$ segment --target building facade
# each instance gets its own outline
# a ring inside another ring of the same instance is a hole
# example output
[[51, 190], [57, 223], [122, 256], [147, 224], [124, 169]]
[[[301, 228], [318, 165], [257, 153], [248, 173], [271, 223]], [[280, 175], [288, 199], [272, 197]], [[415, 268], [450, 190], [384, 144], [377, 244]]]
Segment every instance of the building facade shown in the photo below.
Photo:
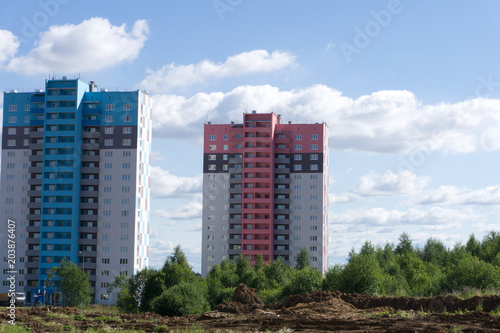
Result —
[[258, 113], [254, 112], [243, 114], [243, 123], [219, 124], [205, 124], [204, 131], [202, 262], [202, 275], [206, 276], [215, 263], [219, 264], [226, 259], [233, 260], [242, 253], [252, 262], [262, 253], [265, 264], [278, 259], [291, 266], [295, 266], [295, 259], [303, 246], [307, 249], [311, 258], [311, 265], [324, 273], [327, 267], [328, 247], [328, 128], [325, 123], [305, 124], [281, 123], [281, 117], [272, 113]]
[[[54, 289], [48, 278], [53, 268], [66, 258], [87, 272], [95, 293], [93, 302], [107, 304], [113, 302], [106, 290], [116, 275], [130, 275], [147, 266], [149, 246], [150, 167], [152, 128], [151, 120], [152, 110], [150, 95], [142, 91], [118, 92], [98, 89], [94, 82], [87, 83], [79, 79], [70, 80], [64, 77], [60, 80], [45, 80], [45, 90], [21, 93], [14, 91], [4, 94], [1, 168], [0, 207], [3, 217], [4, 232], [0, 232], [2, 256], [0, 278], [4, 282], [10, 276], [8, 264], [7, 227], [8, 220], [15, 221], [16, 291], [26, 291], [27, 303], [45, 294], [45, 303], [54, 302]], [[2, 282], [0, 293], [9, 290], [9, 283]]]

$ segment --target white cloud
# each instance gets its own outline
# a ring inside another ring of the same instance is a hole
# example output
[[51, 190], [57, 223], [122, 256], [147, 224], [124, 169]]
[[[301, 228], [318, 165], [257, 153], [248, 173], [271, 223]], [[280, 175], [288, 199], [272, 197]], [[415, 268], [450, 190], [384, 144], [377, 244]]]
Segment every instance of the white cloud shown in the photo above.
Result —
[[196, 84], [204, 83], [212, 79], [217, 79], [244, 75], [254, 73], [263, 73], [278, 70], [295, 64], [295, 57], [288, 52], [275, 51], [271, 53], [265, 50], [253, 50], [253, 51], [241, 53], [234, 56], [228, 57], [224, 63], [215, 63], [209, 60], [204, 60], [197, 64], [181, 65], [173, 64], [167, 65], [156, 71], [149, 71], [147, 76], [140, 85], [155, 92], [165, 92], [177, 87], [183, 87]]
[[18, 48], [20, 44], [17, 38], [10, 31], [6, 30], [0, 30], [0, 64], [4, 63], [14, 57], [17, 52]]
[[281, 91], [276, 87], [265, 85], [261, 86], [239, 86], [228, 92], [200, 93], [188, 98], [174, 95], [155, 95], [155, 127], [156, 135], [164, 137], [176, 136], [195, 141], [202, 142], [201, 124], [206, 121], [217, 123], [241, 122], [243, 113], [246, 107], [262, 112], [273, 112], [282, 115], [284, 121], [289, 120], [296, 122], [326, 122], [330, 128], [330, 148], [342, 150], [397, 154], [420, 153], [426, 158], [429, 154], [422, 153], [440, 150], [446, 153], [470, 153], [481, 149], [485, 150], [500, 149], [500, 145], [496, 143], [495, 129], [500, 128], [500, 100], [479, 98], [456, 103], [441, 103], [433, 105], [424, 105], [410, 91], [380, 91], [354, 99], [345, 96], [339, 91], [323, 85], [315, 85], [301, 89]]
[[177, 209], [173, 212], [169, 212], [161, 209], [159, 210], [155, 210], [151, 215], [155, 216], [172, 219], [173, 220], [188, 220], [197, 218], [201, 219], [202, 213], [202, 203], [193, 201], [182, 207]]
[[159, 167], [151, 167], [151, 191], [153, 197], [169, 197], [190, 194], [196, 194], [202, 190], [202, 175], [195, 177], [181, 177], [173, 175], [168, 171], [164, 170]]
[[459, 210], [445, 209], [438, 207], [432, 207], [428, 209], [417, 209], [413, 208], [406, 211], [390, 210], [382, 208], [360, 209], [355, 209], [336, 214], [331, 215], [330, 220], [331, 224], [346, 224], [358, 228], [362, 225], [367, 226], [389, 226], [408, 225], [437, 226], [453, 222], [456, 223], [473, 219], [478, 217], [469, 210], [465, 209]]
[[329, 204], [341, 204], [353, 202], [359, 199], [359, 196], [353, 193], [352, 193], [346, 192], [348, 193], [334, 194], [336, 193], [330, 194], [329, 195]]
[[48, 31], [42, 32], [35, 48], [25, 55], [13, 58], [6, 67], [9, 70], [26, 74], [48, 73], [54, 71], [61, 73], [90, 72], [114, 66], [120, 63], [133, 60], [137, 58], [148, 37], [149, 29], [147, 21], [137, 19], [129, 33], [125, 24], [114, 26], [105, 18], [94, 17], [77, 25], [69, 24], [57, 26], [51, 26]]
[[396, 196], [417, 194], [421, 192], [423, 188], [427, 187], [429, 183], [429, 177], [421, 176], [417, 176], [413, 173], [407, 170], [404, 170], [399, 173], [393, 173], [392, 171], [388, 171], [383, 174], [379, 174], [371, 173], [360, 178], [359, 184], [353, 189], [354, 193], [364, 196]]
[[452, 186], [442, 186], [434, 190], [430, 191], [415, 198], [414, 201], [418, 204], [435, 204], [458, 205], [500, 205], [500, 185], [493, 185], [495, 186], [490, 186], [477, 190], [473, 190], [466, 188], [460, 188]]

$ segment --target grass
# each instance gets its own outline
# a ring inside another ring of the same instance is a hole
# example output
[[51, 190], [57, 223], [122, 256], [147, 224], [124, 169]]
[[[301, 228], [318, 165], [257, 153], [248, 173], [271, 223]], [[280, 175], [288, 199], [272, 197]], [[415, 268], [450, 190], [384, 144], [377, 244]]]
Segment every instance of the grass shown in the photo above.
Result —
[[388, 312], [390, 311], [385, 311], [378, 313], [369, 314], [368, 316], [371, 317], [396, 317], [411, 318], [417, 316], [422, 316], [426, 314], [423, 312], [416, 313], [411, 310], [409, 311], [403, 311], [401, 310], [394, 313]]
[[101, 317], [96, 317], [91, 320], [95, 321], [110, 322], [121, 322], [121, 318], [119, 317], [99, 316]]
[[22, 324], [18, 324], [14, 325], [6, 323], [2, 323], [1, 325], [0, 323], [0, 331], [4, 333], [31, 333], [31, 331], [30, 331], [23, 326]]
[[496, 295], [500, 294], [500, 289], [496, 288], [488, 288], [482, 289], [471, 287], [465, 287], [459, 290], [453, 290], [452, 294], [447, 294], [453, 296], [454, 296], [461, 299], [468, 299], [472, 298], [476, 296], [483, 296]]

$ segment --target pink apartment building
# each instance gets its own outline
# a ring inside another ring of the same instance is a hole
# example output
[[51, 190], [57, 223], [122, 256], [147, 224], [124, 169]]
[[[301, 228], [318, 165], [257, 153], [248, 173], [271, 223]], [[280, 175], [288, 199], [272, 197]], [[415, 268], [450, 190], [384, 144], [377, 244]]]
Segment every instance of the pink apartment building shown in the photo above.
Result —
[[262, 254], [265, 263], [280, 259], [288, 265], [295, 266], [295, 260], [301, 248], [305, 247], [310, 254], [312, 266], [323, 272], [327, 269], [328, 245], [328, 128], [325, 123], [305, 124], [281, 123], [281, 116], [273, 113], [258, 113], [254, 111], [243, 115], [243, 123], [219, 124], [206, 123], [204, 129], [202, 266], [202, 275], [206, 276], [212, 267], [226, 259], [233, 260], [242, 252], [252, 263], [258, 254]]

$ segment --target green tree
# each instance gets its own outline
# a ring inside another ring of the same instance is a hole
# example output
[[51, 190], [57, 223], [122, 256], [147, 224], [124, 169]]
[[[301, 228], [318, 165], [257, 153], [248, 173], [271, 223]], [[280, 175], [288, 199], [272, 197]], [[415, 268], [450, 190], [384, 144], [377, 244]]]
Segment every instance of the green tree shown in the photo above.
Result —
[[335, 291], [339, 291], [341, 287], [341, 277], [344, 266], [339, 264], [337, 264], [329, 268], [322, 283], [322, 289], [325, 290]]
[[471, 234], [466, 244], [466, 250], [473, 256], [479, 257], [480, 255], [481, 247], [481, 243], [476, 239], [474, 234]]
[[184, 282], [194, 282], [196, 279], [196, 275], [193, 271], [187, 260], [187, 258], [181, 248], [181, 245], [177, 245], [174, 250], [171, 256], [168, 257], [164, 264], [162, 270], [164, 274], [165, 287], [166, 289]]
[[222, 278], [224, 274], [222, 268], [217, 264], [215, 264], [208, 274], [206, 279], [207, 289], [207, 298], [209, 302], [212, 307], [223, 302], [230, 300], [234, 293], [235, 287], [231, 284], [228, 286], [225, 285], [225, 281], [229, 281]]
[[340, 290], [344, 292], [355, 292], [363, 294], [378, 294], [383, 292], [381, 288], [383, 280], [383, 273], [374, 255], [357, 255], [351, 257], [351, 260], [345, 266], [340, 275]]
[[250, 264], [246, 256], [242, 254], [241, 254], [237, 257], [236, 268], [236, 273], [238, 277], [239, 283], [242, 283], [246, 285], [246, 286], [250, 286], [254, 273]]
[[411, 239], [407, 233], [403, 232], [398, 238], [399, 242], [397, 246], [396, 245], [395, 253], [399, 255], [410, 253], [414, 252]]
[[446, 284], [443, 289], [447, 291], [451, 291], [455, 289], [461, 289], [465, 287], [474, 287], [479, 289], [492, 288], [496, 288], [500, 286], [500, 270], [495, 266], [467, 253], [466, 255], [450, 268], [446, 277]]
[[300, 270], [305, 269], [303, 268], [309, 267], [310, 263], [310, 256], [308, 252], [306, 247], [305, 246], [300, 248], [300, 251], [297, 257], [297, 262], [295, 266], [295, 269]]
[[92, 298], [93, 290], [89, 281], [88, 275], [84, 272], [75, 264], [67, 260], [63, 260], [59, 267], [54, 268], [53, 273], [54, 271], [55, 284], [57, 288], [63, 295], [63, 302], [65, 306], [72, 306], [74, 307], [85, 306], [89, 304]]
[[444, 265], [448, 255], [448, 251], [442, 242], [433, 238], [429, 238], [426, 243], [424, 247], [423, 254], [423, 261], [430, 262], [439, 265]]
[[181, 283], [166, 290], [159, 296], [152, 300], [151, 305], [152, 310], [157, 313], [164, 316], [183, 316], [191, 314], [201, 314], [211, 308], [205, 296], [205, 291], [199, 283]]
[[308, 266], [300, 270], [296, 270], [291, 280], [283, 287], [282, 298], [284, 298], [291, 295], [295, 295], [308, 292], [313, 290], [317, 290], [321, 288], [322, 284], [322, 276], [320, 272], [316, 269], [310, 266]]
[[138, 312], [138, 306], [132, 294], [128, 291], [132, 289], [132, 278], [123, 275], [121, 276], [115, 276], [114, 280], [107, 290], [107, 292], [110, 296], [114, 291], [118, 294], [117, 297], [117, 305], [120, 310], [127, 313], [134, 313]]
[[141, 297], [140, 311], [145, 312], [151, 310], [150, 304], [153, 299], [163, 292], [165, 288], [165, 273], [161, 270], [150, 269], [146, 268], [145, 270], [146, 279]]

